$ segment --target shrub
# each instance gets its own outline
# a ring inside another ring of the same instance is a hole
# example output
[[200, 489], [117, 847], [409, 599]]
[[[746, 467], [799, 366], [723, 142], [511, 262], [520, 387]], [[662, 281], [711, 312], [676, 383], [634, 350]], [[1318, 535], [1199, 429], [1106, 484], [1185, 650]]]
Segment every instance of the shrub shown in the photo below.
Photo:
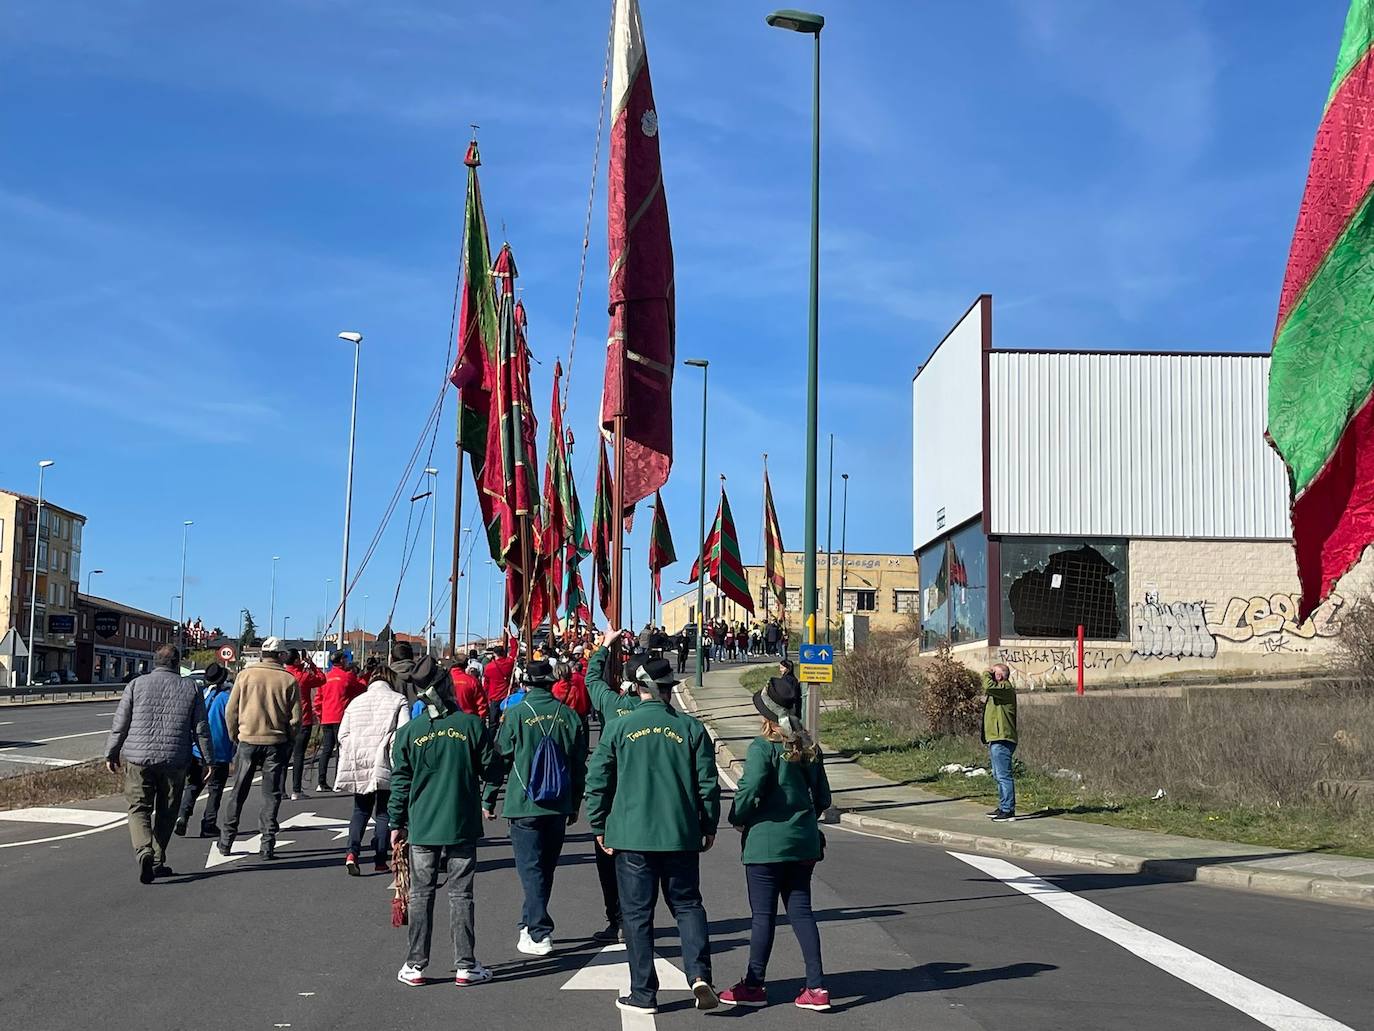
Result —
[[1374, 669], [1374, 606], [1366, 601], [1359, 601], [1342, 613], [1341, 625], [1335, 641], [1336, 646], [1332, 664], [1334, 670], [1348, 673], [1357, 677], [1369, 677]]
[[889, 722], [904, 733], [915, 737], [928, 731], [920, 702], [923, 694], [922, 680], [910, 662], [910, 646], [897, 637], [875, 635], [863, 646], [840, 656], [837, 661], [837, 673], [854, 711]]
[[931, 731], [938, 734], [975, 734], [980, 729], [983, 707], [981, 677], [953, 657], [952, 650], [948, 642], [943, 642], [925, 668], [922, 704], [927, 722]]

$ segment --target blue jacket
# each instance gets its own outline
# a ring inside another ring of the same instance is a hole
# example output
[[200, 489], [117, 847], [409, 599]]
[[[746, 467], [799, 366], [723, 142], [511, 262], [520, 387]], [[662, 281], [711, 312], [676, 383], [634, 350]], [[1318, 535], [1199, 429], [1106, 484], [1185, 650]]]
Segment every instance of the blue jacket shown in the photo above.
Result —
[[[225, 710], [233, 683], [227, 681], [218, 685], [208, 686], [203, 693], [209, 724], [213, 757], [212, 764], [226, 764], [232, 761], [235, 753], [235, 747], [229, 735], [225, 715]], [[193, 746], [193, 752], [198, 761], [202, 758], [199, 746]]]

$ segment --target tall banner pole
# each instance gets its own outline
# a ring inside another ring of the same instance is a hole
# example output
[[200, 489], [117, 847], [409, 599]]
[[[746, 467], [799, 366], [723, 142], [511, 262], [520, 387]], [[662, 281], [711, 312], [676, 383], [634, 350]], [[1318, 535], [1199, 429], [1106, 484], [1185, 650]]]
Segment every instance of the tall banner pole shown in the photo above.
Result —
[[449, 621], [449, 633], [450, 655], [456, 659], [458, 652], [456, 643], [459, 585], [461, 570], [461, 523], [463, 507], [463, 481], [464, 477], [463, 446], [463, 407], [460, 391], [457, 403], [455, 497], [452, 554], [451, 589]]

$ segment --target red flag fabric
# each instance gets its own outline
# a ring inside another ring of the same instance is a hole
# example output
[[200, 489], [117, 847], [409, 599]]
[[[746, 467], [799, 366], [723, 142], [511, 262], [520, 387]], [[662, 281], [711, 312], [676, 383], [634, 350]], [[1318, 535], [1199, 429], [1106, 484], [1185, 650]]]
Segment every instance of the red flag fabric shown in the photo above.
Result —
[[601, 440], [593, 515], [592, 544], [595, 582], [600, 607], [609, 620], [611, 616], [611, 552], [614, 546], [614, 529], [612, 521], [613, 487], [605, 442]]
[[560, 400], [562, 370], [561, 361], [555, 360], [551, 409], [543, 491], [543, 524], [539, 550], [544, 564], [548, 607], [551, 612], [557, 611], [562, 599], [566, 543], [570, 537], [570, 506], [568, 466]]
[[[725, 596], [752, 614], [755, 610], [741, 558], [737, 537], [728, 498], [722, 485], [720, 502], [715, 520], [704, 547], [707, 578], [717, 585]], [[699, 558], [691, 571], [691, 581], [695, 582], [699, 576]]]
[[775, 508], [767, 471], [765, 470], [764, 482], [765, 504], [765, 579], [781, 610], [785, 606], [786, 592], [786, 583], [784, 567], [784, 549], [780, 527]]
[[673, 258], [659, 146], [659, 129], [637, 0], [616, 0], [613, 17], [612, 113], [608, 194], [609, 303], [610, 325], [601, 411], [602, 426], [610, 432], [616, 416], [625, 416], [625, 458], [622, 476], [624, 507], [628, 510], [666, 484], [672, 463], [672, 383], [675, 360], [675, 331]]

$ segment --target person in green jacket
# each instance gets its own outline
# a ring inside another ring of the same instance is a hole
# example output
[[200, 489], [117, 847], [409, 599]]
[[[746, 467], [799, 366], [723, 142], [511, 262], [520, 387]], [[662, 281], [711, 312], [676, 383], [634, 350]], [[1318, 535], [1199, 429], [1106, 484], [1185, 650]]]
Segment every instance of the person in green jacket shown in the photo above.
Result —
[[473, 886], [476, 868], [476, 844], [482, 833], [482, 819], [495, 820], [490, 806], [482, 807], [480, 785], [498, 779], [499, 768], [490, 734], [478, 717], [459, 710], [449, 680], [445, 675], [420, 697], [427, 707], [397, 730], [391, 752], [391, 794], [388, 807], [393, 854], [407, 843], [411, 876], [407, 960], [398, 973], [398, 980], [409, 985], [424, 985], [431, 943], [435, 888], [442, 864], [446, 873], [455, 961], [455, 983], [462, 986], [490, 980], [493, 974], [475, 958]]
[[[631, 636], [628, 631], [609, 629], [605, 632], [600, 647], [589, 657], [585, 681], [593, 709], [598, 715], [604, 734], [615, 720], [632, 712], [640, 703], [639, 693], [632, 680], [621, 682], [619, 690], [611, 686], [611, 666], [613, 656], [617, 649], [625, 649]], [[615, 859], [594, 840], [594, 855], [608, 925], [604, 930], [593, 933], [592, 938], [602, 944], [624, 942]], [[639, 660], [627, 658], [625, 672], [632, 677]]]
[[[522, 684], [526, 692], [521, 702], [507, 709], [497, 738], [496, 749], [503, 779], [508, 779], [502, 815], [509, 821], [509, 832], [524, 896], [516, 950], [529, 955], [544, 956], [552, 952], [554, 923], [548, 911], [554, 877], [568, 827], [576, 822], [584, 790], [588, 752], [587, 727], [579, 715], [552, 695], [551, 688], [558, 678], [553, 664], [538, 658], [525, 665]], [[534, 800], [531, 770], [537, 750], [547, 736], [562, 755], [567, 786], [557, 799]], [[497, 787], [488, 787], [487, 809], [494, 807]]]
[[588, 769], [586, 801], [589, 821], [599, 845], [614, 856], [630, 977], [630, 992], [616, 1000], [619, 1009], [646, 1014], [656, 1013], [658, 982], [653, 954], [654, 912], [661, 883], [678, 925], [684, 968], [699, 1010], [713, 1009], [719, 1002], [712, 984], [707, 920], [700, 889], [700, 854], [713, 846], [720, 818], [720, 790], [713, 746], [703, 724], [670, 706], [675, 680], [669, 661], [651, 657], [630, 668], [639, 692], [639, 705], [607, 726]]
[[996, 664], [983, 674], [983, 687], [986, 695], [982, 723], [982, 739], [988, 747], [993, 774], [998, 787], [999, 799], [997, 808], [987, 814], [994, 822], [1005, 822], [1015, 819], [1015, 791], [1012, 762], [1017, 743], [1016, 710], [1016, 689], [1010, 678], [1010, 668], [1004, 664]]
[[742, 856], [752, 917], [749, 963], [744, 979], [720, 995], [722, 1004], [757, 1007], [767, 1005], [766, 972], [775, 937], [778, 901], [781, 897], [805, 961], [806, 983], [794, 1003], [799, 1008], [820, 1011], [830, 1010], [829, 994], [825, 987], [820, 939], [811, 903], [811, 882], [816, 863], [824, 857], [824, 838], [817, 818], [831, 806], [831, 794], [821, 751], [803, 728], [800, 715], [801, 696], [794, 678], [775, 677], [752, 699], [763, 720], [762, 733], [750, 745], [728, 820], [742, 835]]

